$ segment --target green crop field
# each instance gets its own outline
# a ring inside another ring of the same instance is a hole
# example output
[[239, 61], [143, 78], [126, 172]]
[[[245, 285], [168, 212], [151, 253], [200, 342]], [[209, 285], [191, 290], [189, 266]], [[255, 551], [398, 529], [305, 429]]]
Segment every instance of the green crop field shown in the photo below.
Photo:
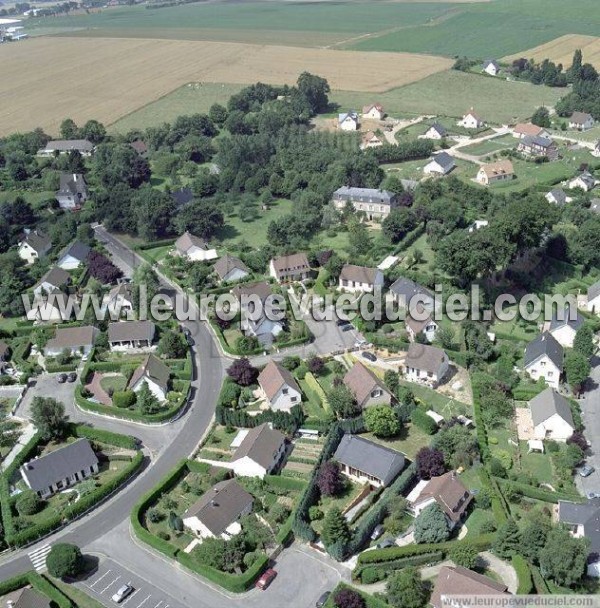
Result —
[[[378, 101], [382, 103], [388, 113], [394, 117], [421, 114], [435, 114], [454, 117], [460, 117], [472, 106], [485, 121], [498, 124], [515, 120], [522, 120], [530, 117], [535, 109], [541, 105], [552, 106], [564, 94], [564, 90], [534, 85], [524, 82], [515, 82], [452, 70], [435, 74], [417, 82], [376, 95]], [[373, 101], [373, 94], [344, 91], [334, 91], [331, 99], [344, 108], [359, 107]]]

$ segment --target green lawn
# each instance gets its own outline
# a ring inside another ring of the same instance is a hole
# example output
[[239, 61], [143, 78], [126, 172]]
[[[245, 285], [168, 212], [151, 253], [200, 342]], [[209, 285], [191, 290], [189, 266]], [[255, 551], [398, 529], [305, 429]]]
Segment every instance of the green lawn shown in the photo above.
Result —
[[468, 416], [472, 414], [472, 407], [457, 400], [437, 392], [425, 386], [400, 379], [400, 383], [410, 389], [413, 393], [418, 401], [422, 402], [429, 409], [431, 409], [448, 419], [457, 415], [466, 415]]
[[[430, 161], [430, 159], [420, 159], [422, 160], [408, 161], [400, 163], [386, 164], [382, 167], [390, 174], [396, 176], [402, 179], [410, 179], [419, 180], [424, 177], [423, 169]], [[460, 177], [465, 181], [467, 181], [474, 177], [477, 172], [477, 166], [473, 163], [460, 159], [455, 159], [456, 166], [450, 174]]]
[[121, 374], [116, 375], [103, 376], [100, 382], [101, 387], [107, 392], [108, 392], [112, 389], [113, 392], [122, 391], [126, 389], [127, 383], [126, 377]]
[[143, 258], [151, 264], [154, 265], [167, 256], [170, 251], [173, 250], [173, 245], [167, 245], [163, 246], [150, 249], [140, 250], [138, 252]]
[[518, 140], [511, 135], [505, 135], [461, 148], [461, 152], [477, 156], [493, 154], [502, 150], [513, 148], [517, 145]]
[[[326, 515], [328, 511], [335, 507], [339, 508], [343, 512], [346, 507], [360, 494], [364, 486], [353, 482], [346, 478], [343, 479], [346, 483], [343, 491], [338, 496], [322, 496], [318, 505], [324, 513]], [[323, 525], [324, 519], [312, 521], [312, 526], [320, 535]]]
[[363, 435], [367, 439], [403, 453], [413, 461], [417, 453], [421, 448], [430, 444], [432, 437], [426, 434], [417, 427], [409, 423], [405, 426], [397, 437], [391, 438], [378, 438], [371, 433], [367, 433]]
[[[490, 511], [477, 508], [474, 508], [466, 520], [465, 525], [468, 531], [466, 537], [467, 539], [479, 536], [482, 524], [489, 521], [493, 521], [493, 516]], [[461, 475], [461, 479], [464, 480]]]

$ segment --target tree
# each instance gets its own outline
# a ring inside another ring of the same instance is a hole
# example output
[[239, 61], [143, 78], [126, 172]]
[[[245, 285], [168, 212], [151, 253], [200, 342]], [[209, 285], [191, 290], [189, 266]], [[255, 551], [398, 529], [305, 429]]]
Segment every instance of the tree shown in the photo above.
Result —
[[450, 535], [450, 531], [446, 517], [444, 513], [437, 503], [433, 503], [424, 509], [418, 516], [415, 521], [414, 539], [416, 543], [437, 543], [442, 542], [448, 539]]
[[367, 430], [374, 433], [377, 437], [392, 437], [397, 435], [402, 427], [395, 411], [388, 405], [379, 405], [367, 408], [364, 413], [363, 416]]
[[568, 587], [572, 587], [579, 582], [585, 573], [587, 558], [589, 550], [589, 542], [585, 539], [576, 539], [566, 529], [558, 527], [553, 529], [549, 532], [545, 546], [540, 552], [539, 557], [540, 569], [543, 576], [551, 579], [559, 585]]
[[347, 522], [340, 509], [336, 507], [332, 507], [328, 512], [323, 520], [322, 537], [325, 546], [329, 546], [338, 543], [347, 543], [350, 539], [350, 531]]
[[573, 345], [573, 349], [581, 354], [588, 359], [590, 359], [594, 353], [595, 349], [593, 332], [589, 324], [586, 323], [580, 327], [576, 334]]
[[34, 425], [45, 440], [60, 439], [64, 436], [67, 428], [68, 418], [65, 414], [65, 409], [64, 404], [51, 397], [34, 397], [31, 409], [31, 418]]
[[311, 373], [315, 375], [319, 375], [323, 370], [325, 366], [325, 362], [321, 358], [317, 356], [313, 356], [308, 360], [307, 365], [308, 369]]
[[471, 544], [465, 543], [459, 543], [449, 554], [449, 558], [458, 565], [470, 569], [474, 569], [478, 562], [478, 551]]
[[443, 326], [438, 329], [436, 333], [436, 337], [444, 349], [452, 349], [456, 343], [454, 343], [455, 337], [455, 332], [453, 328], [449, 326]]
[[144, 414], [152, 414], [157, 413], [160, 409], [160, 404], [157, 398], [151, 391], [147, 382], [144, 382], [136, 395], [136, 403], [140, 412]]
[[122, 271], [116, 266], [112, 262], [109, 258], [100, 252], [95, 250], [91, 250], [88, 255], [87, 261], [88, 271], [90, 275], [104, 285], [113, 283], [123, 275]]
[[50, 575], [57, 578], [74, 577], [81, 573], [84, 567], [84, 561], [80, 549], [74, 545], [66, 543], [58, 543], [53, 545], [46, 559], [46, 566]]
[[338, 608], [365, 608], [366, 604], [364, 598], [355, 590], [347, 588], [343, 588], [336, 592], [333, 598], [334, 605]]
[[362, 223], [353, 220], [348, 227], [348, 240], [349, 250], [353, 252], [353, 254], [363, 255], [369, 252], [371, 245], [371, 239], [369, 235], [367, 227]]
[[220, 104], [214, 103], [209, 110], [209, 116], [212, 121], [218, 125], [222, 125], [225, 121], [227, 117], [227, 109]]
[[416, 462], [418, 475], [423, 480], [427, 480], [445, 473], [446, 469], [444, 455], [440, 450], [428, 447], [422, 447], [416, 455]]
[[297, 83], [298, 90], [302, 94], [309, 106], [310, 110], [313, 115], [327, 110], [329, 104], [328, 95], [330, 91], [330, 87], [326, 79], [303, 71], [298, 78]]
[[520, 540], [519, 551], [523, 556], [534, 563], [538, 563], [541, 550], [545, 546], [547, 537], [551, 527], [549, 521], [540, 517], [535, 518], [522, 528]]
[[389, 369], [384, 372], [384, 383], [392, 394], [392, 395], [396, 396], [400, 385], [398, 373], [393, 370]]
[[389, 578], [386, 586], [387, 598], [388, 602], [395, 608], [423, 608], [427, 605], [428, 597], [427, 590], [420, 573], [415, 567], [408, 567], [401, 570]]
[[236, 359], [227, 370], [227, 374], [240, 386], [249, 386], [255, 383], [258, 376], [258, 371], [250, 362], [246, 357], [240, 359]]
[[140, 310], [143, 296], [145, 296], [146, 303], [148, 307], [160, 290], [160, 282], [155, 272], [149, 264], [144, 264], [135, 269], [133, 280], [135, 288], [132, 291], [134, 309]]
[[16, 507], [19, 515], [32, 515], [38, 512], [41, 508], [43, 503], [35, 491], [28, 490], [21, 493], [18, 497], [16, 503]]
[[416, 219], [412, 211], [406, 207], [401, 207], [392, 210], [382, 223], [382, 228], [383, 232], [393, 243], [397, 243], [405, 237], [407, 233], [414, 229], [417, 223]]
[[194, 549], [194, 557], [201, 563], [219, 570], [223, 570], [224, 568], [225, 545], [226, 541], [220, 538], [208, 537], [202, 540], [204, 541]]
[[361, 410], [360, 406], [357, 405], [354, 397], [350, 390], [343, 384], [332, 387], [327, 396], [329, 403], [334, 412], [341, 418], [347, 418], [355, 416], [359, 414]]
[[334, 496], [340, 493], [344, 486], [344, 481], [340, 472], [339, 466], [336, 462], [329, 460], [322, 465], [319, 469], [317, 477], [317, 484], [322, 495], [327, 496]]
[[519, 552], [521, 544], [521, 536], [517, 523], [512, 519], [510, 519], [500, 527], [493, 546], [493, 551], [500, 557], [506, 559], [510, 558], [514, 554]]
[[185, 358], [188, 348], [185, 340], [182, 334], [168, 329], [161, 337], [159, 341], [158, 350], [159, 354], [163, 355], [168, 358], [171, 359]]
[[550, 115], [548, 109], [542, 106], [543, 107], [538, 107], [532, 116], [531, 121], [534, 125], [545, 128], [549, 128], [551, 125]]
[[573, 444], [579, 447], [583, 454], [588, 448], [588, 442], [585, 437], [582, 431], [575, 430], [572, 434], [567, 440], [567, 444]]
[[72, 119], [68, 118], [63, 120], [61, 124], [59, 129], [61, 137], [66, 140], [77, 139], [79, 135], [79, 130], [75, 122]]
[[218, 230], [224, 226], [224, 218], [221, 210], [212, 199], [199, 199], [192, 202], [181, 209], [178, 214], [175, 222], [177, 227], [180, 232], [189, 231], [193, 234], [202, 238], [207, 239], [213, 237]]
[[579, 394], [581, 392], [584, 382], [589, 376], [591, 367], [589, 361], [584, 355], [577, 351], [570, 351], [565, 358], [565, 371], [567, 380], [575, 394]]

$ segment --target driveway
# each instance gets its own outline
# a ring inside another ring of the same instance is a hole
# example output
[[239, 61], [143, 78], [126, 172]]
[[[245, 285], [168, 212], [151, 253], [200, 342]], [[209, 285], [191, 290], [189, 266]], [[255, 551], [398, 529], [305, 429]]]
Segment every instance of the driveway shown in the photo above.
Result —
[[592, 359], [591, 363], [592, 367], [589, 380], [586, 384], [583, 398], [578, 401], [581, 409], [583, 423], [585, 427], [584, 434], [591, 446], [586, 456], [586, 463], [596, 468], [595, 472], [585, 478], [576, 475], [576, 484], [578, 488], [582, 493], [586, 494], [590, 492], [600, 492], [600, 416], [597, 415], [600, 408], [600, 357], [596, 354]]

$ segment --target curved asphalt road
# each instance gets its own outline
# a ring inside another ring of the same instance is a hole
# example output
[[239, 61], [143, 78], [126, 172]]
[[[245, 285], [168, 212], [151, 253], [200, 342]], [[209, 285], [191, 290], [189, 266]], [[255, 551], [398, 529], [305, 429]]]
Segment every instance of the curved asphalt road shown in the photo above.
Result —
[[[200, 322], [185, 322], [195, 340], [194, 353], [194, 373], [188, 409], [180, 419], [166, 427], [144, 427], [144, 435], [154, 431], [158, 439], [164, 435], [167, 443], [154, 460], [146, 459], [145, 468], [136, 478], [132, 480], [111, 499], [86, 516], [34, 545], [12, 553], [8, 553], [0, 558], [0, 581], [33, 569], [28, 553], [43, 545], [57, 541], [70, 542], [83, 547], [107, 534], [128, 519], [133, 507], [140, 497], [156, 485], [180, 460], [189, 456], [195, 449], [211, 422], [223, 378], [226, 359], [220, 352], [207, 325]], [[133, 268], [142, 261], [137, 255], [101, 228], [97, 228], [97, 237], [107, 245], [112, 254], [120, 258], [123, 263]], [[88, 421], [99, 428], [107, 421], [101, 417], [90, 415]], [[122, 433], [135, 435], [135, 428], [129, 423], [123, 423]], [[128, 537], [122, 539], [123, 543], [132, 542]], [[110, 421], [110, 426], [114, 429], [115, 421]]]

